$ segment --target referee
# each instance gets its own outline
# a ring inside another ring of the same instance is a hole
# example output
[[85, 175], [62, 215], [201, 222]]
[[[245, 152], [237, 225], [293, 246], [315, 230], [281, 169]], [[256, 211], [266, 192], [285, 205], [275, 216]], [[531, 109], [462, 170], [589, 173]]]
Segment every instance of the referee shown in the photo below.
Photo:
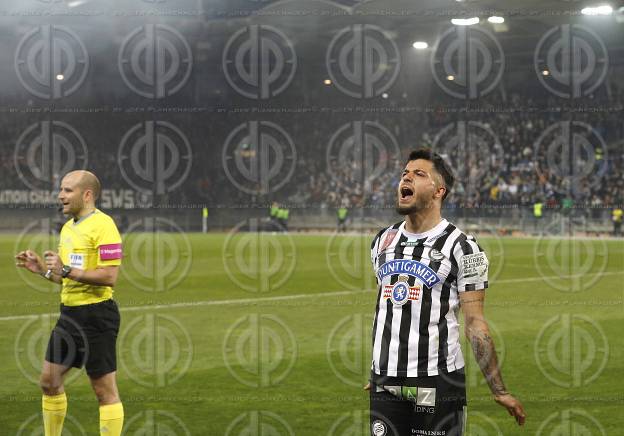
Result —
[[474, 238], [464, 233], [441, 216], [441, 205], [455, 182], [452, 171], [439, 155], [428, 149], [420, 149], [410, 153], [398, 187], [397, 212], [406, 217], [403, 221], [379, 231], [371, 244], [371, 258], [379, 287], [373, 329], [373, 348], [371, 381], [365, 388], [370, 390], [370, 422], [372, 436], [438, 435], [459, 436], [464, 435], [466, 414], [465, 364], [459, 340], [459, 308], [464, 311], [465, 333], [496, 402], [507, 409], [520, 426], [524, 424], [525, 416], [522, 404], [509, 393], [503, 382], [494, 345], [483, 311], [485, 290], [488, 286], [488, 259]]
[[85, 367], [99, 404], [99, 426], [101, 435], [121, 436], [124, 414], [116, 383], [116, 339], [119, 331], [120, 317], [117, 305], [112, 299], [113, 291], [122, 257], [121, 237], [112, 218], [94, 207], [101, 190], [100, 182], [93, 173], [86, 171], [72, 171], [62, 179], [58, 198], [62, 204], [63, 213], [71, 217], [61, 229], [58, 252], [46, 251], [43, 259], [30, 249], [16, 254], [17, 265], [61, 285], [60, 317], [51, 333], [40, 379], [45, 436], [60, 436], [67, 409], [67, 400], [63, 383], [64, 376], [73, 367], [78, 368]]

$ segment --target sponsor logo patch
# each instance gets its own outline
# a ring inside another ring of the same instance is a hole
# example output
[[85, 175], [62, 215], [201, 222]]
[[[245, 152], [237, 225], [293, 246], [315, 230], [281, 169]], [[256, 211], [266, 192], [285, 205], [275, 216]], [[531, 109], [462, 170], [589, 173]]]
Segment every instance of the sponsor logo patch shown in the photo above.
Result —
[[70, 253], [69, 257], [70, 261], [70, 266], [73, 268], [84, 269], [84, 254], [82, 254]]
[[380, 282], [385, 277], [389, 275], [399, 274], [403, 274], [417, 278], [424, 284], [429, 287], [435, 286], [440, 280], [436, 273], [429, 267], [417, 261], [404, 259], [395, 259], [387, 262], [380, 266], [377, 272], [377, 276]]
[[390, 299], [394, 305], [400, 306], [404, 305], [407, 301], [411, 300], [413, 301], [418, 300], [421, 290], [421, 283], [415, 283], [415, 286], [410, 286], [408, 282], [408, 275], [401, 275], [396, 283], [392, 285], [385, 285], [383, 297], [385, 300]]
[[398, 232], [398, 230], [394, 229], [393, 230], [389, 230], [385, 238], [384, 239], [383, 243], [380, 247], [378, 251], [379, 252], [381, 252], [387, 248], [391, 243], [395, 237]]
[[387, 429], [386, 425], [383, 421], [379, 420], [375, 420], [372, 424], [372, 434], [375, 436], [385, 436], [387, 433]]
[[474, 284], [483, 282], [488, 280], [488, 260], [484, 252], [478, 252], [480, 253], [467, 254], [462, 257], [463, 280], [468, 284]]
[[108, 244], [99, 246], [99, 252], [100, 260], [113, 260], [122, 258], [122, 243], [116, 244]]

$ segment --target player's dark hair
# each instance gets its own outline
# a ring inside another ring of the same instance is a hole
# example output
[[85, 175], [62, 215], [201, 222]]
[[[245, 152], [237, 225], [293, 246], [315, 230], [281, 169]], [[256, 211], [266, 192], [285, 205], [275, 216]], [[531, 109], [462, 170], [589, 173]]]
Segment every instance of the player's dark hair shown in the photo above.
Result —
[[441, 201], [444, 201], [450, 192], [455, 182], [455, 178], [451, 169], [447, 162], [439, 154], [428, 148], [420, 148], [410, 152], [407, 162], [419, 159], [427, 160], [433, 163], [435, 169], [442, 177], [444, 181], [446, 189]]

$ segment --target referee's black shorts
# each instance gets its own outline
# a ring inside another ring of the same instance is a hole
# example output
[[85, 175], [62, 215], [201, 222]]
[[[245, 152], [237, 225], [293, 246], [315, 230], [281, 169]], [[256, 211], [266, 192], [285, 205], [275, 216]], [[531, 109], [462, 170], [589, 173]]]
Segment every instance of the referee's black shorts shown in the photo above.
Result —
[[116, 371], [116, 341], [120, 324], [120, 316], [117, 304], [111, 299], [99, 303], [76, 306], [60, 305], [60, 317], [51, 333], [47, 348], [45, 359], [49, 362], [69, 367], [81, 368], [85, 366], [87, 374], [94, 378]]
[[397, 383], [390, 380], [386, 381], [378, 376], [374, 378], [370, 392], [370, 430], [372, 436], [462, 436], [464, 432], [466, 403], [465, 378], [463, 370], [459, 370], [441, 375], [406, 379], [403, 383]]

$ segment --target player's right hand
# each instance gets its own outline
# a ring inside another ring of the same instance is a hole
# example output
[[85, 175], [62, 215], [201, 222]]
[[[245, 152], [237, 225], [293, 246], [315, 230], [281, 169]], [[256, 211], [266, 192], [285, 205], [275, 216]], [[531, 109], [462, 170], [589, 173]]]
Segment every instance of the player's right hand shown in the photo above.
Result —
[[40, 274], [44, 272], [44, 268], [43, 263], [41, 259], [34, 251], [30, 250], [26, 250], [18, 253], [15, 257], [17, 261], [15, 266], [25, 268], [34, 273]]
[[496, 402], [502, 406], [506, 408], [509, 414], [514, 417], [518, 425], [523, 426], [526, 418], [526, 414], [520, 401], [510, 394], [505, 394], [503, 395], [497, 395], [494, 397]]

